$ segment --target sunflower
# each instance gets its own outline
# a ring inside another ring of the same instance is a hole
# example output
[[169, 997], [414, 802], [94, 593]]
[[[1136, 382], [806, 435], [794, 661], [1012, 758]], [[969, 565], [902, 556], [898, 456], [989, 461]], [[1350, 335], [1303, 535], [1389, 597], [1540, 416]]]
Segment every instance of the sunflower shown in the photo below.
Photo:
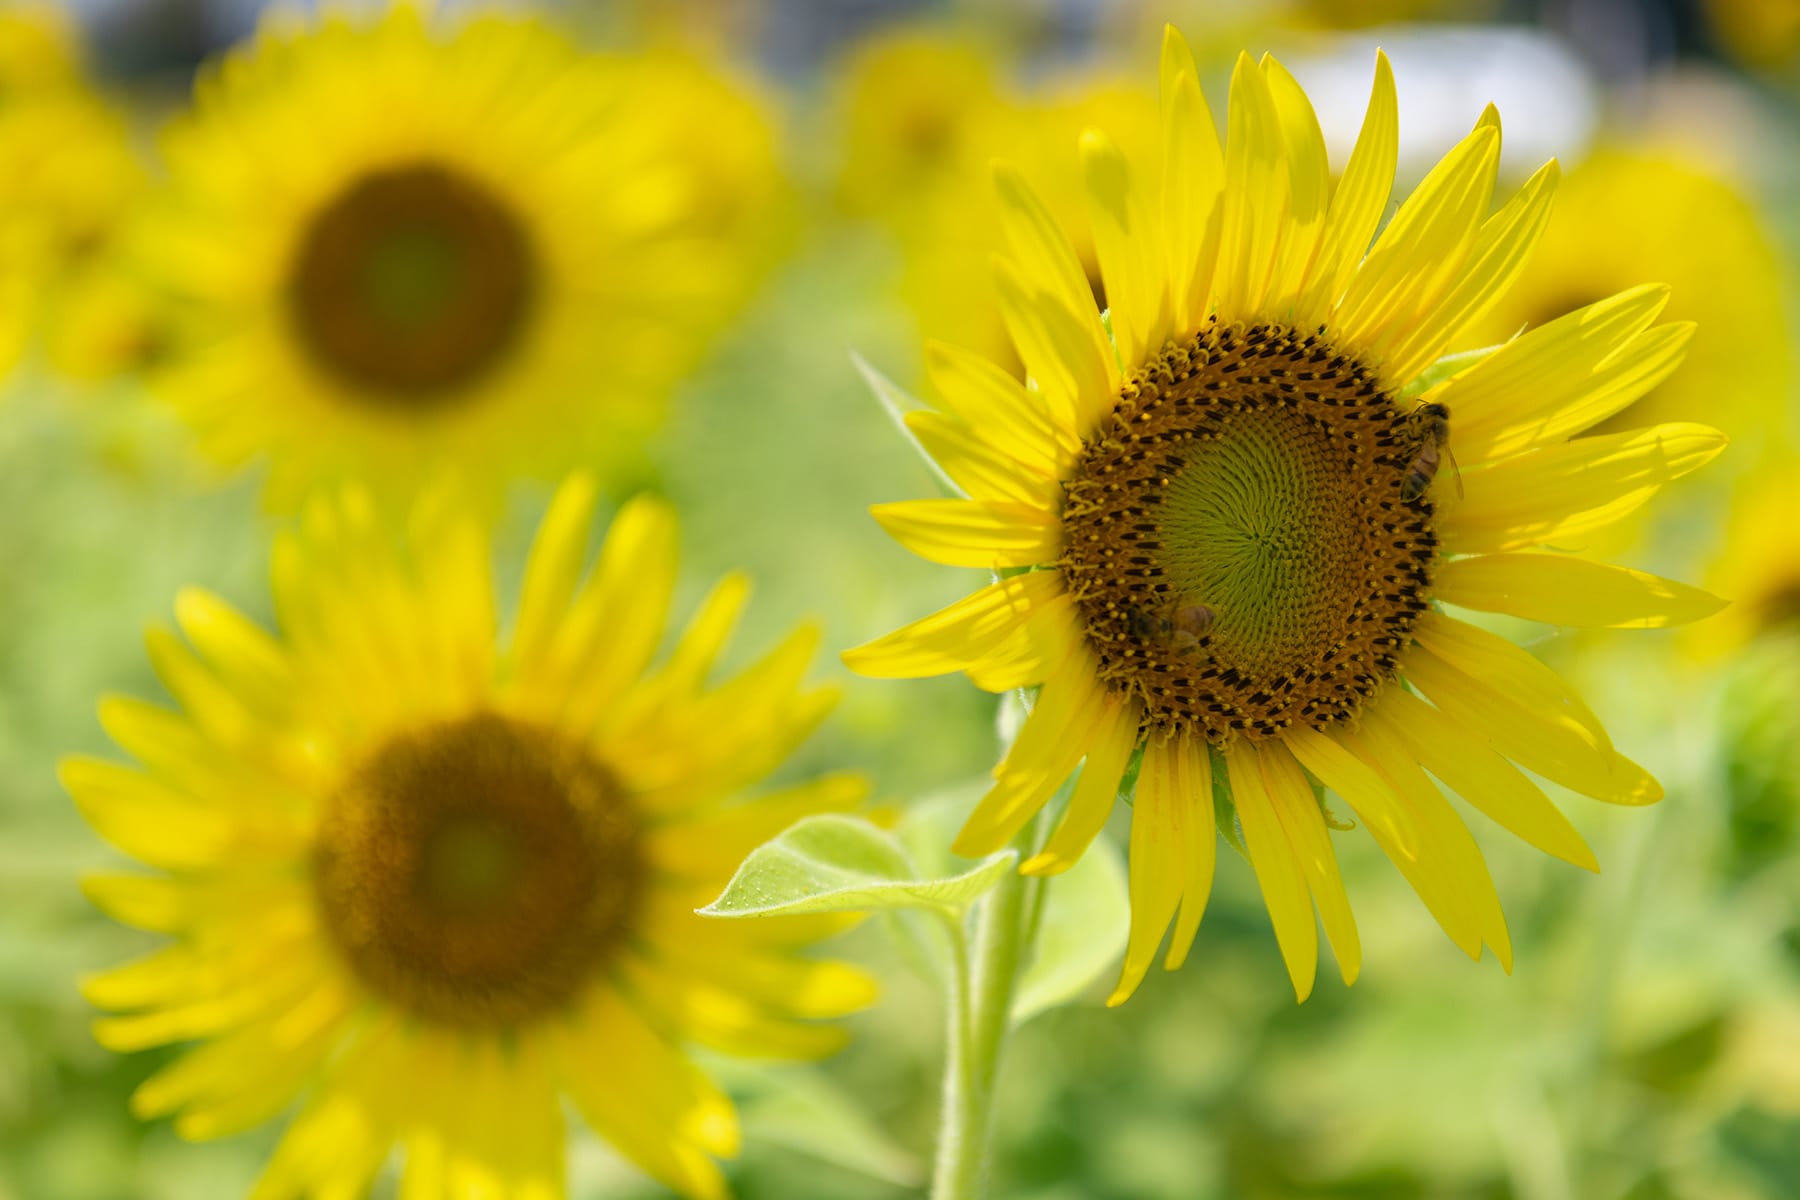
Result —
[[232, 465], [264, 451], [272, 458], [271, 500], [286, 505], [310, 481], [344, 475], [404, 483], [443, 468], [493, 478], [521, 471], [552, 474], [574, 464], [622, 465], [671, 386], [742, 299], [764, 258], [778, 189], [772, 135], [760, 107], [693, 60], [674, 55], [588, 57], [544, 23], [491, 13], [435, 22], [403, 3], [377, 18], [271, 19], [253, 43], [203, 76], [194, 107], [164, 139], [171, 180], [138, 240], [145, 267], [182, 320], [163, 388], [215, 459]]
[[746, 580], [729, 575], [711, 593], [666, 661], [650, 672], [674, 581], [673, 517], [661, 503], [634, 500], [616, 517], [594, 570], [582, 580], [595, 485], [578, 476], [558, 492], [531, 553], [510, 638], [498, 644], [483, 525], [449, 505], [420, 502], [403, 544], [391, 535], [366, 495], [348, 490], [308, 503], [302, 527], [275, 546], [272, 590], [284, 635], [273, 637], [207, 593], [184, 592], [175, 611], [190, 646], [167, 631], [150, 634], [151, 658], [180, 710], [118, 698], [102, 704], [102, 723], [140, 765], [72, 759], [62, 777], [87, 819], [115, 846], [157, 871], [92, 877], [87, 894], [117, 920], [175, 939], [145, 958], [86, 980], [100, 1041], [118, 1052], [195, 1039], [202, 1043], [145, 1081], [131, 1102], [143, 1118], [174, 1114], [178, 1133], [203, 1140], [250, 1128], [299, 1103], [256, 1196], [358, 1195], [400, 1146], [407, 1194], [544, 1198], [563, 1195], [563, 1096], [624, 1155], [687, 1196], [723, 1195], [714, 1156], [735, 1151], [734, 1108], [682, 1051], [689, 1041], [735, 1054], [816, 1057], [841, 1045], [842, 1027], [819, 1022], [868, 1003], [873, 984], [857, 969], [795, 953], [838, 927], [833, 917], [723, 924], [696, 917], [750, 849], [801, 815], [860, 804], [862, 780], [832, 775], [736, 801], [821, 720], [834, 696], [799, 686], [818, 634], [803, 627], [749, 669], [716, 686], [707, 680], [746, 596]]
[[962, 671], [989, 691], [1041, 685], [1033, 709], [955, 845], [969, 855], [1009, 843], [1085, 757], [1086, 765], [1059, 822], [1026, 871], [1065, 870], [1099, 832], [1135, 756], [1130, 939], [1114, 1004], [1135, 990], [1171, 922], [1170, 968], [1187, 955], [1213, 882], [1216, 819], [1246, 848], [1298, 996], [1310, 994], [1317, 961], [1316, 906], [1346, 983], [1359, 973], [1360, 949], [1319, 787], [1341, 796], [1462, 950], [1512, 960], [1507, 928], [1481, 854], [1439, 784], [1540, 849], [1592, 870], [1591, 850], [1525, 770], [1606, 802], [1643, 805], [1661, 797], [1658, 783], [1616, 750], [1591, 710], [1535, 656], [1443, 609], [1443, 603], [1577, 626], [1659, 625], [1707, 614], [1718, 602], [1679, 583], [1537, 547], [1570, 545], [1720, 452], [1723, 435], [1691, 423], [1567, 440], [1635, 399], [1676, 367], [1692, 327], [1656, 323], [1667, 289], [1634, 287], [1532, 329], [1477, 361], [1433, 363], [1517, 276], [1544, 224], [1558, 169], [1550, 163], [1489, 216], [1501, 127], [1491, 107], [1374, 237], [1389, 197], [1397, 144], [1394, 80], [1382, 56], [1362, 133], [1335, 187], [1311, 103], [1279, 62], [1240, 58], [1231, 82], [1228, 136], [1221, 146], [1184, 42], [1170, 29], [1162, 53], [1163, 160], [1149, 187], [1103, 133], [1081, 139], [1094, 231], [1110, 311], [1103, 316], [1055, 220], [1014, 170], [997, 170], [1011, 254], [997, 264], [1002, 310], [1032, 382], [1024, 386], [976, 355], [937, 345], [928, 357], [941, 408], [909, 415], [910, 429], [969, 497], [878, 505], [873, 515], [903, 545], [934, 562], [990, 568], [1002, 576], [966, 599], [845, 655], [865, 675], [906, 678]]
[[41, 348], [51, 369], [63, 376], [89, 380], [110, 377], [144, 364], [155, 345], [144, 294], [118, 269], [117, 247], [129, 216], [144, 194], [149, 181], [124, 114], [96, 89], [85, 68], [80, 43], [65, 14], [47, 8], [23, 7], [0, 10], [0, 375], [32, 345]]
[[[1741, 649], [1760, 637], [1783, 638], [1800, 646], [1800, 542], [1794, 531], [1800, 528], [1800, 459], [1790, 450], [1771, 452], [1753, 477], [1737, 491], [1725, 536], [1717, 544], [1718, 554], [1709, 571], [1708, 583], [1734, 602], [1720, 618], [1690, 632], [1686, 640], [1701, 658], [1710, 658]], [[1793, 689], [1800, 694], [1800, 675], [1793, 678]]]

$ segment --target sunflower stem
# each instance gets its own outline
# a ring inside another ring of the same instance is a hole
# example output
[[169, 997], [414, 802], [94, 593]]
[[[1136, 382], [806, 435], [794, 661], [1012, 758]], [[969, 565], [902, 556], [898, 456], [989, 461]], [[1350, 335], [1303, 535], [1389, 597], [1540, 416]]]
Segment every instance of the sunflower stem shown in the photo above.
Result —
[[979, 901], [975, 913], [975, 936], [971, 947], [960, 928], [955, 931], [949, 1012], [948, 1050], [938, 1144], [931, 1193], [932, 1200], [980, 1200], [986, 1190], [993, 1101], [1003, 1046], [1011, 1026], [1011, 1011], [1016, 982], [1035, 923], [1031, 919], [1039, 881], [1009, 873]]

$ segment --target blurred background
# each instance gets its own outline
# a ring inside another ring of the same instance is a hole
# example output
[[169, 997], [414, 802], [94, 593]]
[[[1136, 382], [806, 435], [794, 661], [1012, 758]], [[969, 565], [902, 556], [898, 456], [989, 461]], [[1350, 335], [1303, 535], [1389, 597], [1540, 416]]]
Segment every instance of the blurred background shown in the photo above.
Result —
[[[867, 767], [886, 801], [905, 807], [978, 779], [995, 759], [994, 701], [960, 679], [888, 684], [849, 677], [834, 653], [959, 597], [975, 574], [926, 565], [887, 540], [863, 511], [869, 503], [933, 494], [936, 485], [870, 397], [850, 355], [917, 391], [926, 337], [942, 338], [1010, 361], [986, 274], [995, 231], [988, 160], [1014, 160], [1082, 240], [1075, 137], [1091, 123], [1139, 155], [1154, 149], [1156, 39], [1169, 20], [1193, 41], [1216, 114], [1236, 52], [1274, 50], [1309, 89], [1339, 165], [1360, 125], [1376, 45], [1394, 59], [1406, 187], [1494, 101], [1505, 119], [1504, 172], [1516, 183], [1553, 155], [1567, 174], [1541, 253], [1474, 346], [1644, 280], [1674, 285], [1668, 317], [1701, 323], [1685, 368], [1619, 421], [1702, 420], [1728, 430], [1733, 449], [1600, 548], [1621, 562], [1710, 586], [1734, 606], [1694, 630], [1584, 634], [1535, 626], [1506, 629], [1581, 684], [1621, 748], [1663, 778], [1669, 797], [1655, 809], [1622, 811], [1559, 795], [1604, 865], [1596, 879], [1477, 825], [1511, 922], [1517, 968], [1468, 963], [1360, 833], [1336, 839], [1367, 949], [1355, 989], [1328, 982], [1297, 1008], [1247, 864], [1222, 854], [1219, 888], [1188, 965], [1110, 1012], [1095, 997], [1036, 1017], [1014, 1038], [1004, 1072], [996, 1196], [1057, 1200], [1390, 1200], [1780, 1200], [1800, 1195], [1800, 479], [1794, 290], [1800, 222], [1800, 0], [1022, 0], [962, 4], [848, 0], [641, 0], [541, 7], [590, 45], [627, 51], [673, 47], [704, 57], [765, 113], [784, 179], [756, 277], [698, 365], [671, 383], [666, 419], [615, 489], [655, 488], [682, 511], [686, 604], [731, 566], [757, 578], [740, 660], [806, 613], [823, 619], [830, 649], [816, 671], [846, 688], [839, 713], [790, 768]], [[273, 1130], [201, 1146], [130, 1118], [125, 1099], [168, 1055], [113, 1056], [93, 1043], [75, 979], [143, 948], [85, 904], [76, 879], [114, 857], [82, 824], [54, 779], [58, 755], [106, 748], [93, 707], [104, 692], [159, 694], [140, 642], [183, 584], [201, 584], [268, 619], [262, 467], [228, 473], [204, 464], [146, 383], [164, 346], [154, 307], [110, 251], [159, 173], [155, 130], [185, 106], [196, 66], [254, 32], [254, 0], [86, 0], [0, 11], [0, 1199], [171, 1200], [242, 1194], [273, 1141]], [[747, 1150], [732, 1175], [743, 1198], [878, 1200], [919, 1194], [933, 1127], [940, 1050], [935, 998], [871, 927], [843, 949], [878, 966], [888, 990], [839, 1059], [807, 1069], [728, 1069], [747, 1112]], [[591, 1140], [577, 1143], [576, 1197], [662, 1195]], [[501, 577], [512, 577], [547, 490], [523, 483], [509, 492]]]

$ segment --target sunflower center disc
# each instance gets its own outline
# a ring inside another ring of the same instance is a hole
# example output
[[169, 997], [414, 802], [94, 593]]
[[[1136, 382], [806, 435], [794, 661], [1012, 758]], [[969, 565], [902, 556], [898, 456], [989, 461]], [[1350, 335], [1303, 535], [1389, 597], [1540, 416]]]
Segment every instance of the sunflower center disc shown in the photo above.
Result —
[[1381, 391], [1370, 372], [1320, 339], [1282, 326], [1210, 325], [1129, 378], [1109, 423], [1090, 439], [1066, 489], [1064, 570], [1108, 685], [1141, 699], [1149, 728], [1204, 737], [1219, 746], [1240, 735], [1261, 741], [1297, 723], [1319, 729], [1347, 720], [1388, 680], [1426, 602], [1436, 548], [1432, 502], [1417, 480], [1434, 466], [1425, 424]]
[[537, 268], [528, 239], [516, 217], [480, 183], [441, 166], [423, 163], [366, 174], [322, 207], [302, 236], [290, 278], [289, 309], [299, 336], [325, 368], [379, 404], [415, 407], [446, 398], [483, 375], [518, 340], [531, 304]]
[[315, 849], [316, 886], [323, 921], [358, 976], [378, 993], [426, 1020], [457, 1026], [500, 1027], [529, 1020], [566, 1003], [623, 938], [636, 904], [643, 876], [637, 826], [613, 779], [582, 752], [544, 732], [485, 713], [394, 739], [367, 760], [325, 807]]

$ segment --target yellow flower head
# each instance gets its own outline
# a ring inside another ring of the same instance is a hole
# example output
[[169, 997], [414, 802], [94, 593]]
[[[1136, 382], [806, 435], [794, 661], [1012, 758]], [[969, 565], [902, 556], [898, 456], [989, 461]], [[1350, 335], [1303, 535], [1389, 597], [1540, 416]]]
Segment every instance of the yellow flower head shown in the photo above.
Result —
[[124, 115], [96, 90], [84, 71], [78, 40], [63, 15], [47, 8], [0, 9], [0, 375], [34, 341], [42, 345], [50, 366], [62, 374], [88, 379], [109, 376], [142, 364], [155, 347], [148, 306], [119, 266], [116, 247], [127, 220], [142, 199], [148, 180]]
[[894, 231], [905, 253], [901, 295], [926, 338], [951, 338], [1018, 373], [1023, 371], [1001, 318], [988, 252], [1001, 236], [1001, 212], [992, 190], [990, 162], [1001, 155], [1025, 176], [1068, 235], [1097, 296], [1103, 292], [1098, 260], [1087, 224], [1077, 137], [1086, 125], [1103, 124], [1129, 153], [1148, 153], [1158, 144], [1155, 97], [1137, 80], [1084, 76], [1057, 78], [1024, 89], [996, 77], [986, 56], [966, 43], [917, 33], [872, 42], [849, 64], [846, 91], [847, 130], [840, 193], [851, 211], [873, 216]]
[[545, 24], [491, 13], [435, 24], [404, 3], [372, 21], [334, 14], [313, 24], [269, 23], [253, 44], [202, 78], [194, 108], [165, 138], [171, 181], [140, 241], [148, 267], [184, 320], [164, 390], [218, 460], [231, 464], [265, 451], [273, 461], [272, 498], [280, 505], [318, 478], [347, 475], [404, 483], [441, 467], [482, 477], [626, 461], [669, 389], [745, 294], [761, 261], [778, 185], [771, 130], [758, 107], [694, 62], [675, 55], [586, 56]]
[[1800, 642], [1800, 520], [1800, 461], [1790, 450], [1772, 454], [1757, 475], [1735, 492], [1729, 525], [1709, 574], [1709, 583], [1733, 603], [1719, 618], [1692, 632], [1690, 643], [1704, 658], [1739, 649], [1763, 635], [1785, 636]]
[[833, 694], [800, 688], [818, 633], [803, 627], [762, 660], [722, 684], [708, 679], [748, 591], [744, 578], [729, 575], [712, 591], [669, 656], [652, 669], [675, 578], [674, 518], [660, 502], [632, 501], [616, 517], [595, 567], [583, 577], [595, 487], [577, 478], [558, 493], [531, 553], [509, 638], [499, 641], [483, 525], [449, 506], [420, 504], [402, 544], [351, 490], [309, 504], [301, 529], [276, 544], [272, 585], [282, 633], [273, 637], [205, 592], [183, 592], [176, 613], [186, 639], [153, 631], [150, 655], [178, 710], [117, 698], [101, 706], [105, 727], [140, 765], [81, 759], [64, 764], [64, 782], [98, 832], [155, 871], [89, 879], [89, 896], [117, 920], [173, 938], [167, 948], [86, 981], [101, 1042], [120, 1052], [191, 1039], [202, 1043], [143, 1083], [132, 1103], [142, 1117], [172, 1114], [185, 1137], [221, 1137], [300, 1106], [255, 1195], [359, 1195], [399, 1146], [408, 1187], [425, 1193], [545, 1198], [563, 1195], [563, 1096], [627, 1157], [688, 1196], [724, 1194], [714, 1157], [736, 1150], [733, 1107], [682, 1052], [690, 1040], [731, 1053], [812, 1057], [841, 1045], [842, 1028], [814, 1022], [867, 1004], [873, 985], [854, 967], [798, 957], [795, 950], [839, 927], [831, 916], [714, 923], [697, 916], [749, 850], [802, 815], [860, 804], [862, 781], [834, 775], [741, 801], [737, 794], [770, 772], [825, 714]]
[[1171, 29], [1163, 44], [1161, 169], [1136, 170], [1101, 132], [1081, 139], [1094, 236], [1110, 311], [1102, 319], [1078, 260], [1048, 210], [1014, 170], [997, 172], [1009, 253], [997, 264], [1002, 311], [1032, 382], [1023, 386], [986, 360], [939, 345], [928, 355], [940, 409], [910, 415], [910, 428], [969, 498], [878, 505], [875, 516], [903, 545], [936, 562], [1002, 571], [1000, 580], [946, 609], [845, 655], [857, 671], [889, 678], [962, 671], [991, 691], [1042, 684], [1034, 708], [956, 845], [970, 854], [1008, 843], [1085, 757], [1086, 766], [1058, 826], [1026, 871], [1065, 870], [1103, 826], [1129, 762], [1141, 751], [1131, 838], [1132, 931], [1115, 1003], [1135, 989], [1172, 921], [1171, 968], [1187, 954], [1213, 881], [1215, 804], [1230, 803], [1298, 994], [1309, 994], [1317, 965], [1316, 906], [1346, 982], [1359, 972], [1360, 946], [1316, 786], [1342, 796], [1461, 949], [1511, 962], [1509, 935], [1482, 856], [1439, 784], [1543, 850], [1592, 869], [1592, 852], [1523, 768], [1602, 801], [1643, 805], [1661, 796], [1656, 782], [1616, 750], [1590, 709], [1531, 653], [1441, 610], [1440, 602], [1575, 626], [1652, 626], [1707, 614], [1718, 602], [1678, 583], [1537, 548], [1570, 545], [1720, 452], [1723, 436], [1689, 423], [1573, 440], [1674, 370], [1692, 327], [1656, 323], [1667, 289], [1635, 287], [1537, 327], [1476, 362], [1432, 364], [1518, 275], [1544, 225], [1558, 172], [1551, 163], [1490, 215], [1501, 129], [1491, 107], [1375, 236], [1388, 202], [1398, 146], [1393, 76], [1381, 56], [1363, 132], [1335, 184], [1310, 101], [1277, 61], [1240, 58], [1231, 83], [1228, 137], [1218, 139], [1186, 45]]

